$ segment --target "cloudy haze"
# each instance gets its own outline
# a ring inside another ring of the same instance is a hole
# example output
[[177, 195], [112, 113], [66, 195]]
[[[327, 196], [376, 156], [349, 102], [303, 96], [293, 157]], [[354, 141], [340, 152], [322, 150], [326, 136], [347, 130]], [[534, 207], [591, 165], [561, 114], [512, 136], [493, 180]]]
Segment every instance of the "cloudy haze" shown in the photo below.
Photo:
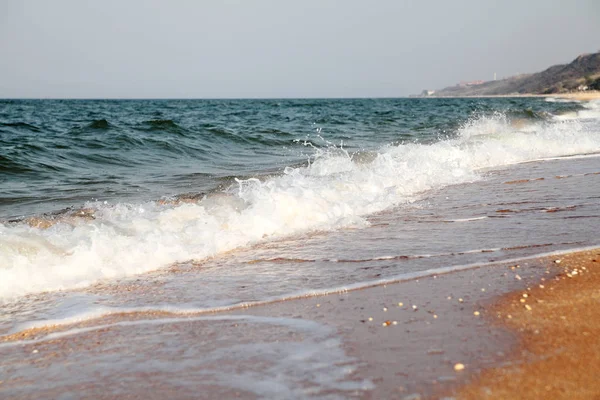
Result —
[[495, 71], [499, 77], [541, 70], [553, 64], [571, 62], [579, 53], [600, 51], [600, 0], [558, 1], [554, 0], [502, 1], [462, 0], [458, 1], [360, 0], [196, 0], [109, 0], [0, 0], [0, 97], [164, 98], [277, 97], [374, 97], [404, 96], [428, 88], [441, 88], [463, 80], [492, 79]]

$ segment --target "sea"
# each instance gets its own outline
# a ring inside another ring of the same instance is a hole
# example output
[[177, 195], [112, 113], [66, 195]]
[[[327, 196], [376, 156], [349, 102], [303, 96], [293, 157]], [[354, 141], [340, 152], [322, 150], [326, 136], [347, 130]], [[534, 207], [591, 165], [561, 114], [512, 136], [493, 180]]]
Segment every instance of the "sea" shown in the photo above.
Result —
[[[111, 314], [133, 312], [207, 313], [339, 291], [460, 269], [470, 266], [600, 245], [600, 101], [585, 102], [551, 97], [510, 98], [289, 99], [205, 100], [0, 100], [0, 336], [30, 328], [69, 323]], [[340, 373], [317, 384], [323, 390], [359, 390]], [[258, 397], [270, 397], [266, 386], [253, 386], [249, 377], [244, 387]], [[346, 358], [336, 351], [324, 363], [331, 366]], [[286, 381], [281, 393], [293, 394], [298, 382]], [[299, 330], [323, 334], [308, 323]], [[278, 358], [282, 355], [261, 353], [263, 357]], [[233, 378], [222, 384], [234, 387]], [[256, 351], [256, 338], [248, 354]]]

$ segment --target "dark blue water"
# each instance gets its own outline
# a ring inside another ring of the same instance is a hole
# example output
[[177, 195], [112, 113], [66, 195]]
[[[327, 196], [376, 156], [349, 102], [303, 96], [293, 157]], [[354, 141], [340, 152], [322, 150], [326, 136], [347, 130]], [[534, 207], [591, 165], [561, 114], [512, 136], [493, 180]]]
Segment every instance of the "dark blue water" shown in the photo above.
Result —
[[316, 100], [0, 100], [0, 219], [54, 212], [69, 207], [80, 207], [87, 201], [137, 202], [183, 195], [197, 195], [231, 185], [233, 177], [247, 177], [281, 173], [285, 167], [306, 163], [314, 154], [313, 147], [343, 146], [348, 152], [375, 151], [384, 145], [396, 145], [408, 142], [427, 143], [456, 135], [461, 126], [474, 118], [502, 113], [512, 120], [544, 120], [551, 114], [562, 114], [583, 109], [578, 103], [548, 102], [538, 98], [514, 99], [374, 99]]

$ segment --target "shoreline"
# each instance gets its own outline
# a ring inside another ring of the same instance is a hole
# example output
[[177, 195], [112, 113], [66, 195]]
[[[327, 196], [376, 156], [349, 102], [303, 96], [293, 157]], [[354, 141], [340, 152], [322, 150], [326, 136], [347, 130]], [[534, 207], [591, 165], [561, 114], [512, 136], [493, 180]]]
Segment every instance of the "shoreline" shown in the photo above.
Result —
[[[526, 326], [532, 321], [524, 319], [532, 314], [548, 312], [555, 304], [552, 299], [569, 285], [590, 276], [600, 281], [600, 247], [587, 249], [489, 265], [378, 287], [373, 287], [343, 295], [332, 295], [303, 300], [303, 304], [284, 303], [248, 311], [252, 315], [293, 315], [318, 321], [324, 321], [341, 331], [347, 351], [365, 364], [356, 373], [358, 377], [372, 379], [376, 386], [366, 398], [442, 398], [446, 396], [476, 400], [488, 393], [489, 383], [485, 378], [497, 374], [504, 378], [507, 374], [502, 368], [519, 371], [525, 363], [552, 358], [552, 351], [543, 349], [537, 353], [533, 352], [525, 335], [537, 330]], [[525, 388], [520, 384], [509, 386], [513, 391], [493, 398], [529, 398], [540, 398], [537, 389]], [[534, 373], [522, 373], [542, 384], [550, 371], [546, 369]], [[587, 363], [581, 363], [565, 379], [575, 382]], [[560, 339], [574, 342], [578, 337], [562, 335]], [[557, 365], [552, 364], [548, 367], [561, 372]], [[600, 291], [597, 296], [589, 299], [600, 301]], [[597, 330], [586, 338], [596, 337]], [[502, 388], [505, 383], [501, 379], [498, 384]], [[542, 310], [541, 301], [547, 309]], [[546, 381], [544, 387], [553, 382]], [[522, 397], [525, 390], [529, 395]]]
[[[507, 312], [497, 304], [511, 304], [525, 292], [539, 296], [534, 288], [556, 277], [567, 284], [581, 278], [565, 278], [565, 266], [569, 267], [572, 259], [585, 258], [591, 253], [600, 254], [600, 247], [571, 253], [524, 259], [517, 264], [514, 260], [478, 266], [468, 269], [343, 292], [291, 300], [222, 312], [198, 315], [178, 315], [166, 312], [128, 313], [110, 315], [69, 325], [32, 329], [11, 337], [0, 346], [0, 355], [8, 366], [17, 365], [33, 374], [38, 372], [38, 365], [60, 365], [72, 362], [64, 349], [77, 355], [82, 369], [95, 368], [95, 353], [112, 354], [119, 360], [127, 354], [114, 349], [115, 343], [130, 341], [126, 351], [139, 355], [141, 362], [153, 360], [154, 352], [165, 346], [174, 346], [161, 340], [162, 325], [172, 332], [187, 332], [180, 326], [191, 325], [195, 334], [210, 336], [211, 324], [222, 320], [297, 321], [333, 330], [336, 334], [326, 340], [336, 340], [355, 366], [345, 368], [352, 373], [347, 379], [358, 387], [352, 396], [340, 388], [331, 392], [343, 397], [374, 398], [436, 398], [448, 392], [461, 396], [476, 390], [464, 385], [488, 374], [503, 363], [517, 364], [522, 335], [511, 325], [498, 323]], [[47, 396], [76, 390], [87, 390], [86, 394], [96, 398], [112, 398], [102, 390], [118, 381], [105, 377], [83, 388], [68, 379], [53, 392], [39, 387]], [[267, 345], [287, 340], [271, 321], [263, 333], [255, 334], [256, 324], [243, 331], [236, 331], [234, 343], [248, 341], [252, 343], [267, 336]], [[166, 372], [155, 376], [156, 382], [146, 385], [146, 373], [138, 372], [129, 377], [134, 384], [130, 392], [141, 397], [160, 389], [155, 385], [165, 385]], [[30, 398], [37, 398], [41, 392], [35, 390], [18, 393], [22, 381], [7, 379], [0, 383], [0, 392]], [[220, 392], [213, 388], [213, 394], [244, 398], [255, 398], [253, 393], [224, 389]], [[144, 348], [143, 341], [130, 340], [146, 333], [159, 347]], [[189, 349], [197, 347], [193, 338], [184, 337], [177, 343]], [[221, 327], [218, 335], [230, 336], [238, 323]], [[238, 367], [252, 370], [256, 366], [241, 359]], [[7, 346], [8, 342], [20, 339], [36, 339], [30, 342], [23, 340]], [[561, 291], [558, 287], [546, 291], [552, 295]], [[512, 311], [514, 321], [519, 321], [518, 312]], [[62, 331], [71, 333], [51, 336]], [[199, 358], [204, 355], [204, 349], [200, 349]], [[117, 362], [115, 376], [119, 378]], [[555, 259], [565, 260], [559, 265]]]
[[568, 93], [561, 94], [557, 97], [577, 100], [582, 101], [589, 101], [593, 100], [600, 99], [600, 91], [588, 91], [584, 92]]
[[548, 94], [536, 94], [532, 93], [522, 94], [489, 95], [468, 95], [446, 96], [439, 96], [433, 95], [429, 96], [415, 97], [413, 98], [421, 98], [428, 99], [426, 98], [439, 99], [466, 98], [535, 98], [539, 97], [550, 98], [559, 98], [570, 99], [580, 101], [588, 101], [600, 99], [600, 91], [587, 91], [583, 92], [562, 93]]

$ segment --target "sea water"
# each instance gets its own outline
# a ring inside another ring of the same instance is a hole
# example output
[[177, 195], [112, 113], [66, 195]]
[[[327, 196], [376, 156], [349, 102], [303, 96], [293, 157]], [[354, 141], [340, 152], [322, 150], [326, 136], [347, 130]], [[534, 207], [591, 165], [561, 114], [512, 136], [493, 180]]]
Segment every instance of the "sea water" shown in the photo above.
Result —
[[[127, 101], [5, 100], [0, 103], [1, 184], [0, 205], [0, 299], [5, 300], [31, 293], [84, 287], [102, 281], [142, 274], [182, 262], [201, 262], [231, 252], [318, 232], [325, 236], [370, 226], [373, 214], [415, 206], [432, 191], [448, 186], [482, 181], [493, 171], [527, 161], [595, 153], [600, 150], [597, 103], [551, 102], [539, 98], [517, 99], [371, 99], [347, 100], [170, 100]], [[347, 255], [331, 253], [329, 259], [344, 259]]]

